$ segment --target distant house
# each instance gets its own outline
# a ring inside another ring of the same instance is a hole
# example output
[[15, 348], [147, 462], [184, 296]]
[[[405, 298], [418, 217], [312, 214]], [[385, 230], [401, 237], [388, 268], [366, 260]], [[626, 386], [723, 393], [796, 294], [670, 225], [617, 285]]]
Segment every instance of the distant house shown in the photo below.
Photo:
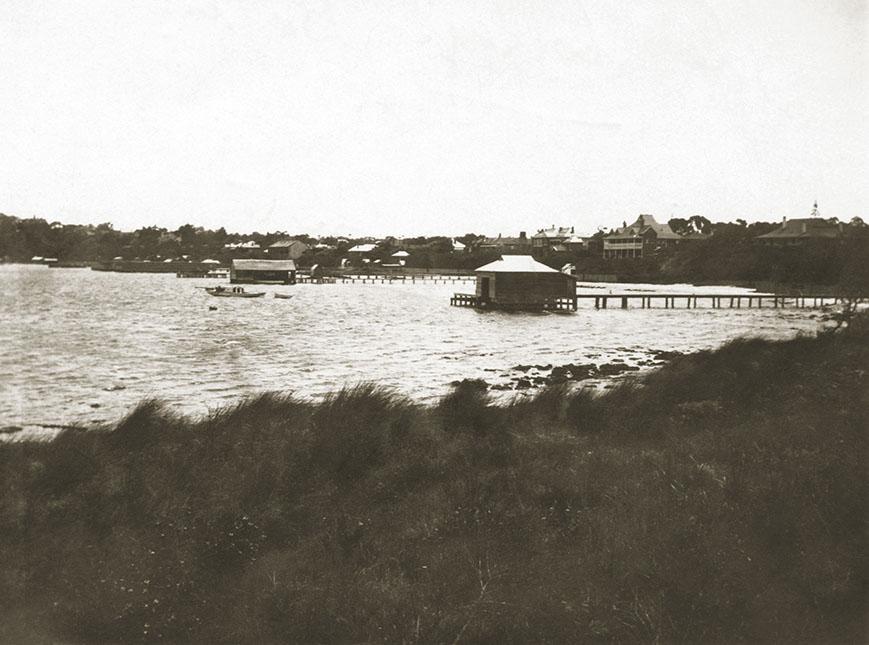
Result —
[[307, 244], [299, 240], [289, 239], [283, 239], [275, 242], [265, 249], [265, 253], [269, 259], [280, 259], [297, 260], [310, 248]]
[[573, 234], [563, 242], [563, 244], [567, 250], [573, 252], [586, 250], [587, 252], [589, 246], [590, 238]]
[[224, 244], [224, 248], [232, 250], [240, 249], [247, 250], [257, 250], [261, 248], [254, 240], [249, 240], [249, 241], [233, 243], [228, 243]]
[[550, 249], [563, 244], [574, 235], [574, 227], [555, 227], [554, 225], [546, 229], [540, 229], [532, 238], [532, 247], [536, 250], [541, 249]]
[[356, 245], [347, 250], [347, 253], [354, 254], [358, 256], [366, 255], [374, 251], [377, 245], [372, 243], [365, 243]]
[[832, 222], [824, 219], [819, 216], [817, 203], [815, 203], [810, 218], [789, 219], [784, 218], [779, 228], [755, 238], [759, 243], [770, 246], [786, 246], [801, 245], [812, 242], [838, 240], [844, 238], [844, 224], [837, 222]]
[[524, 231], [519, 233], [519, 237], [503, 237], [499, 234], [496, 238], [484, 238], [479, 245], [480, 250], [496, 251], [500, 253], [514, 254], [517, 253], [528, 253], [531, 249], [531, 241]]
[[476, 290], [473, 304], [478, 307], [520, 310], [525, 309], [576, 309], [576, 278], [536, 261], [529, 255], [507, 255], [494, 262], [489, 263], [476, 269]]
[[457, 240], [453, 239], [451, 240], [452, 248], [452, 252], [465, 252], [467, 249], [467, 245]]
[[603, 237], [603, 258], [638, 258], [651, 254], [660, 249], [672, 246], [678, 243], [682, 238], [672, 230], [668, 224], [659, 224], [651, 214], [641, 214], [633, 224], [622, 227]]
[[230, 271], [230, 283], [237, 284], [267, 283], [274, 284], [296, 284], [296, 266], [294, 260], [233, 259]]
[[393, 253], [390, 257], [394, 260], [392, 261], [400, 266], [405, 266], [407, 259], [410, 255], [407, 251], [400, 250]]

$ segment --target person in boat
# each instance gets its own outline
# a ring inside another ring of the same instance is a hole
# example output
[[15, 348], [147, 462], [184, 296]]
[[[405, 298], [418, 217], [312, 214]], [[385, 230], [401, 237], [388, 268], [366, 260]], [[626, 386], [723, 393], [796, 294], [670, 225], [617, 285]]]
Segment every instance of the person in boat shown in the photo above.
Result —
[[224, 287], [222, 285], [218, 285], [215, 289], [216, 292], [220, 292], [224, 291]]

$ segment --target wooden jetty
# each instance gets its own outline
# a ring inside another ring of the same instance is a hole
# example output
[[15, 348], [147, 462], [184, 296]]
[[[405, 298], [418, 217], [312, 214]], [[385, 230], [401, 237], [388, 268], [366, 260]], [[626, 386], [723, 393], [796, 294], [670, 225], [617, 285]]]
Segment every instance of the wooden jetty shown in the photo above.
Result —
[[415, 275], [375, 274], [346, 274], [342, 275], [329, 276], [335, 281], [343, 283], [364, 284], [391, 284], [395, 283], [402, 284], [451, 284], [475, 281], [474, 275], [439, 275], [435, 274]]
[[472, 307], [482, 309], [498, 309], [510, 311], [545, 310], [576, 311], [577, 307], [576, 290], [576, 277], [555, 270], [535, 260], [530, 255], [506, 255], [475, 270], [476, 289], [474, 294], [457, 293], [449, 300], [452, 306]]
[[450, 305], [460, 307], [471, 307], [479, 309], [496, 309], [508, 311], [577, 311], [576, 299], [569, 297], [557, 297], [539, 296], [534, 298], [533, 302], [494, 302], [490, 299], [473, 294], [463, 293], [454, 293], [450, 300]]
[[624, 310], [629, 308], [629, 302], [636, 308], [653, 308], [653, 303], [659, 308], [671, 309], [680, 308], [698, 308], [700, 304], [705, 304], [707, 308], [816, 308], [838, 303], [838, 298], [830, 296], [808, 295], [790, 295], [757, 293], [747, 294], [717, 293], [662, 293], [632, 292], [633, 293], [577, 294], [577, 300], [593, 300], [595, 309], [606, 309], [611, 301]]
[[314, 276], [303, 274], [297, 274], [296, 279], [296, 283], [301, 284], [335, 284], [337, 280], [333, 277], [324, 275]]

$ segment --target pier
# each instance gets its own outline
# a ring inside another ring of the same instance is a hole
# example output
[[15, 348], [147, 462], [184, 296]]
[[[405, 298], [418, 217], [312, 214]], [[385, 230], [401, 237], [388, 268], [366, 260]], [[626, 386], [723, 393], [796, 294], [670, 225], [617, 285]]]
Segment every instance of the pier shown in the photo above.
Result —
[[454, 284], [464, 282], [469, 282], [475, 279], [473, 275], [446, 275], [430, 274], [408, 275], [384, 274], [346, 274], [329, 276], [336, 281], [343, 283], [366, 284], [391, 284], [395, 283], [404, 284]]
[[567, 297], [547, 297], [537, 298], [533, 301], [525, 302], [493, 302], [473, 294], [459, 293], [454, 293], [450, 300], [450, 306], [469, 307], [480, 309], [495, 309], [511, 311], [575, 311], [577, 307], [575, 298]]
[[605, 294], [577, 294], [577, 300], [593, 300], [595, 309], [607, 309], [610, 302], [625, 310], [632, 304], [634, 308], [651, 309], [655, 303], [656, 308], [673, 309], [679, 308], [696, 309], [702, 304], [707, 308], [719, 309], [726, 308], [817, 308], [838, 303], [838, 298], [830, 296], [766, 294], [735, 294], [697, 293], [693, 294], [665, 293], [609, 293]]

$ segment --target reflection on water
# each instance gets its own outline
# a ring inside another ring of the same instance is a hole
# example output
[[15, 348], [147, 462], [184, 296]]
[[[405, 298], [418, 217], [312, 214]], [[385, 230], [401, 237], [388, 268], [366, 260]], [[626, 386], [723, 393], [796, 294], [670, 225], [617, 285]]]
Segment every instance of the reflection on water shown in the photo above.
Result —
[[[469, 284], [345, 284], [254, 287], [269, 292], [264, 299], [212, 298], [199, 287], [217, 284], [214, 280], [178, 279], [168, 274], [125, 274], [19, 265], [0, 266], [0, 425], [103, 421], [116, 419], [144, 397], [159, 397], [183, 412], [200, 414], [246, 395], [268, 390], [292, 391], [303, 396], [318, 396], [347, 384], [375, 380], [425, 402], [444, 393], [453, 379], [482, 378], [493, 384], [509, 380], [513, 365], [530, 364], [602, 363], [621, 360], [631, 365], [649, 358], [653, 350], [689, 351], [713, 347], [740, 335], [784, 337], [817, 329], [816, 313], [809, 310], [617, 309], [594, 311], [593, 302], [581, 301], [578, 313], [525, 314], [486, 312], [448, 306], [453, 291], [469, 291]], [[585, 286], [591, 293], [660, 287], [589, 284]], [[296, 294], [292, 300], [273, 299], [274, 291]], [[665, 288], [684, 293], [685, 285]]]

